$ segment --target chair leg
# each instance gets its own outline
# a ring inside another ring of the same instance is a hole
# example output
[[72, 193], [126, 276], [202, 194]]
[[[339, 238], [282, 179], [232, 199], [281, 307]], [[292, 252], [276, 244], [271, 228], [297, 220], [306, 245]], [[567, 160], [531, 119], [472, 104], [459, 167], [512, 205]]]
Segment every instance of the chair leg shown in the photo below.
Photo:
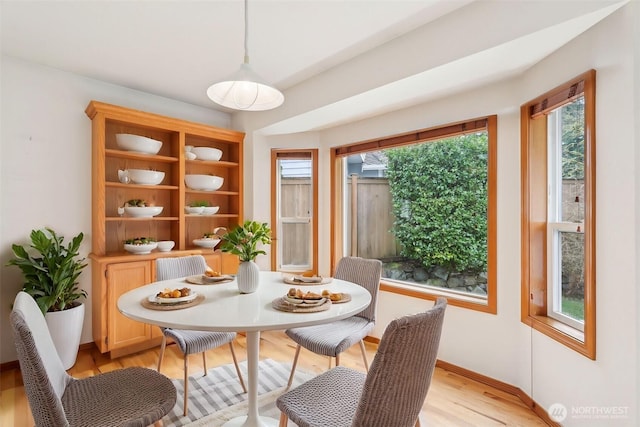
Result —
[[340, 366], [340, 356], [338, 353], [335, 358], [336, 360], [336, 367], [339, 366]]
[[368, 361], [367, 359], [365, 346], [363, 340], [361, 340], [359, 344], [360, 344], [360, 347], [364, 363], [366, 371], [370, 370], [369, 369]]
[[301, 349], [301, 345], [297, 345], [296, 352], [294, 358], [290, 375], [287, 386], [287, 390], [291, 387], [293, 380], [299, 354]]
[[164, 354], [166, 346], [166, 336], [163, 335], [160, 352], [159, 355], [157, 370], [159, 372], [160, 372]]
[[239, 380], [240, 383], [242, 388], [245, 393], [247, 392], [245, 385], [237, 360], [233, 344], [233, 342], [229, 342], [229, 345], [233, 360]]
[[204, 374], [205, 376], [208, 375], [208, 371], [206, 361], [206, 352], [203, 351], [202, 354], [204, 370]]
[[279, 427], [287, 427], [288, 423], [288, 416], [283, 412], [281, 412], [281, 414], [279, 422]]
[[184, 416], [187, 416], [188, 410], [188, 356], [186, 353], [184, 356], [184, 395], [183, 410]]
[[421, 427], [420, 421], [419, 417], [416, 422], [415, 427]]

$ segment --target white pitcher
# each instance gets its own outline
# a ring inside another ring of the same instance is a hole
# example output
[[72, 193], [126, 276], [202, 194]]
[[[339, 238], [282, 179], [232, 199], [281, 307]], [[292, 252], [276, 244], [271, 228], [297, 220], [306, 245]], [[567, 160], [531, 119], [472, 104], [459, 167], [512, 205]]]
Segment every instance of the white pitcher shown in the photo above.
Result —
[[129, 176], [128, 170], [118, 170], [118, 178], [121, 183], [126, 183], [124, 184], [130, 183], [131, 180]]

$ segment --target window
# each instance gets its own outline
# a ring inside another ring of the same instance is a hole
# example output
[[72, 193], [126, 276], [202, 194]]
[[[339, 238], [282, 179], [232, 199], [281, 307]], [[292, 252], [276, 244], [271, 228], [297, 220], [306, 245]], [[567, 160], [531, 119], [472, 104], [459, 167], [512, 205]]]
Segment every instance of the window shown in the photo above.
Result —
[[522, 321], [543, 333], [590, 358], [595, 359], [595, 71], [592, 70], [522, 106], [521, 110], [522, 142]]
[[285, 150], [273, 149], [272, 154], [272, 170], [274, 175], [272, 179], [272, 216], [273, 220], [272, 229], [272, 268], [278, 271], [301, 272], [317, 272], [317, 150]]
[[382, 290], [427, 299], [445, 295], [451, 304], [491, 313], [496, 313], [495, 263], [496, 243], [496, 115], [356, 144], [333, 148], [332, 153], [332, 212], [332, 259], [334, 263], [343, 256], [349, 255], [380, 259], [383, 263]]

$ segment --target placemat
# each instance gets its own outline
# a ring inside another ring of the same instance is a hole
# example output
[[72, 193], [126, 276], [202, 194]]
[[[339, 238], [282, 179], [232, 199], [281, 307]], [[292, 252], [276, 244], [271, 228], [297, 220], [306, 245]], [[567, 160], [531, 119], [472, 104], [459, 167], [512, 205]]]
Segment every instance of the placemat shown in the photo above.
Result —
[[192, 276], [189, 276], [184, 279], [188, 283], [198, 285], [215, 285], [229, 282], [234, 280], [234, 277], [230, 276], [221, 276], [225, 279], [214, 281], [205, 281], [202, 275], [196, 275]]
[[142, 300], [141, 303], [143, 307], [154, 310], [166, 311], [182, 309], [194, 306], [204, 301], [205, 297], [203, 294], [198, 294], [194, 300], [186, 302], [173, 304], [160, 304], [154, 303], [149, 301], [147, 297]]
[[292, 312], [304, 313], [317, 312], [328, 310], [333, 303], [328, 299], [322, 304], [318, 306], [306, 307], [301, 307], [297, 305], [287, 302], [282, 296], [273, 300], [272, 303], [273, 308], [281, 311]]
[[292, 275], [288, 277], [283, 277], [283, 281], [288, 284], [297, 285], [309, 286], [310, 285], [317, 285], [328, 284], [332, 282], [332, 278], [330, 277], [323, 277], [321, 281], [317, 282], [307, 282], [299, 280], [294, 279]]

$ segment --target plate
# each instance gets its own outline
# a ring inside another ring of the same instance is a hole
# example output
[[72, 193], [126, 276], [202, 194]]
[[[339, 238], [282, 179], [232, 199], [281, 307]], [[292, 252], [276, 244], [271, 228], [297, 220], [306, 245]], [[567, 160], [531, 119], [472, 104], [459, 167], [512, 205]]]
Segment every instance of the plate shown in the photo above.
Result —
[[[293, 313], [308, 313], [324, 311], [329, 309], [332, 305], [331, 301], [325, 299], [323, 303], [319, 304], [293, 304], [289, 302], [283, 297], [279, 297], [272, 301], [272, 307], [279, 311], [283, 311]], [[174, 307], [172, 306], [162, 306], [156, 305], [156, 307]]]
[[308, 277], [300, 275], [295, 275], [291, 278], [295, 281], [298, 281], [306, 283], [321, 283], [323, 279], [321, 276], [316, 276]]
[[191, 301], [197, 298], [198, 294], [191, 290], [191, 294], [187, 296], [176, 298], [165, 298], [157, 297], [156, 294], [150, 295], [148, 298], [149, 301], [153, 303], [164, 304], [173, 304], [187, 302]]
[[[317, 276], [315, 277], [320, 277], [321, 281], [305, 281], [296, 279], [297, 275], [288, 275], [284, 274], [283, 277], [283, 281], [288, 284], [297, 285], [313, 285], [328, 284], [332, 282], [332, 277], [325, 277]], [[310, 279], [309, 277], [304, 279]]]
[[216, 278], [221, 280], [213, 281], [205, 281], [203, 275], [194, 275], [185, 277], [185, 281], [188, 283], [198, 285], [212, 285], [219, 284], [227, 282], [234, 280], [234, 276], [227, 275]]
[[284, 300], [292, 304], [299, 304], [303, 302], [304, 300], [296, 298], [291, 297], [288, 295], [283, 296]]
[[234, 277], [229, 275], [224, 275], [212, 277], [203, 274], [201, 277], [203, 282], [216, 282], [232, 280], [234, 279]]
[[320, 306], [326, 302], [326, 298], [323, 298], [311, 300], [306, 300], [295, 298], [289, 297], [287, 294], [283, 297], [286, 302], [299, 307], [309, 307]]

